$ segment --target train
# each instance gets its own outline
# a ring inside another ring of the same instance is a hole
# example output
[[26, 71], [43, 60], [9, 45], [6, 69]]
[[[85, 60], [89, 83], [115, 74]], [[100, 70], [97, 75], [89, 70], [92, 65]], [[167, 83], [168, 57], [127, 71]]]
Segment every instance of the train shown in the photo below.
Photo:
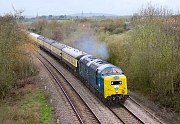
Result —
[[95, 95], [99, 96], [102, 101], [109, 104], [114, 104], [112, 103], [120, 104], [124, 104], [124, 103], [128, 97], [127, 79], [122, 70], [118, 67], [92, 55], [59, 42], [48, 38], [38, 34], [30, 32], [29, 35], [32, 40], [42, 49], [43, 49], [51, 54], [67, 65], [70, 69], [74, 70], [74, 72], [78, 74], [89, 89], [95, 93]]

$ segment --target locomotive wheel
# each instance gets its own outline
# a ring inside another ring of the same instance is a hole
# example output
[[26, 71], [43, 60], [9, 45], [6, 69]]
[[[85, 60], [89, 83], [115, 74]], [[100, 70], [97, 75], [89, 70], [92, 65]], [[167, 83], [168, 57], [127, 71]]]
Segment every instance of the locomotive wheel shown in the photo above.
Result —
[[125, 97], [124, 97], [120, 100], [120, 104], [124, 104], [125, 102]]

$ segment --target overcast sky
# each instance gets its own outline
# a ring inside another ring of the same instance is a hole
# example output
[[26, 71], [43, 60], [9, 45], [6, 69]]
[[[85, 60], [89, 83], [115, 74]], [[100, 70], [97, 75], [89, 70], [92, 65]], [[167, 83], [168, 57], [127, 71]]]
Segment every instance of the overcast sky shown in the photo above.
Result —
[[102, 13], [118, 15], [131, 15], [136, 12], [141, 8], [147, 5], [149, 2], [154, 5], [164, 6], [170, 9], [174, 12], [180, 11], [180, 0], [1, 0], [0, 3], [0, 15], [5, 15], [3, 14], [13, 12], [12, 5], [13, 5], [15, 9], [20, 10], [24, 10], [24, 11], [23, 15], [30, 16], [36, 16], [38, 11], [39, 16], [40, 15], [65, 15], [80, 13], [83, 11], [83, 13]]

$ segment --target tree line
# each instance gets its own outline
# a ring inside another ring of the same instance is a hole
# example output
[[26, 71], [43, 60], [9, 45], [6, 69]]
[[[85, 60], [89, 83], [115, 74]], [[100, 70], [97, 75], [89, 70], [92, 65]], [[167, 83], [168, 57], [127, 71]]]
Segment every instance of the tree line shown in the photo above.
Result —
[[35, 68], [33, 64], [32, 63], [33, 61], [30, 54], [25, 51], [25, 48], [27, 48], [26, 43], [28, 43], [29, 38], [28, 40], [27, 34], [23, 31], [22, 31], [17, 22], [17, 17], [16, 15], [12, 15], [8, 14], [4, 16], [0, 16], [0, 98], [4, 98], [9, 92], [13, 88], [17, 87], [18, 85], [18, 81], [28, 77], [34, 74], [35, 70]]
[[127, 33], [123, 41], [111, 42], [109, 40], [109, 46], [110, 56], [109, 61], [117, 65], [121, 66], [128, 78], [129, 89], [140, 92], [148, 96], [152, 100], [158, 102], [162, 105], [172, 109], [173, 111], [178, 112], [180, 111], [180, 65], [180, 27], [180, 14], [173, 15], [171, 11], [161, 7], [155, 7], [151, 5], [146, 6], [148, 7], [142, 9], [139, 13], [133, 16], [131, 22], [133, 29]]

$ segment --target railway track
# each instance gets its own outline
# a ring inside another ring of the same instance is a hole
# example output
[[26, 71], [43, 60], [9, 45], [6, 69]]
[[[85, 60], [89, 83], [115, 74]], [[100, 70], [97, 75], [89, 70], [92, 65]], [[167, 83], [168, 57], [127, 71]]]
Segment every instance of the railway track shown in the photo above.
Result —
[[[137, 124], [147, 124], [145, 123], [152, 124], [166, 124], [163, 121], [158, 118], [153, 114], [147, 110], [140, 104], [131, 97], [129, 97], [128, 100], [132, 101], [134, 105], [137, 105], [138, 106], [136, 112], [132, 112], [134, 111], [127, 105], [124, 105], [120, 107], [121, 106], [108, 107], [112, 112], [126, 124], [136, 123]], [[144, 114], [143, 115], [138, 113], [142, 113], [142, 110]], [[130, 120], [132, 121], [129, 121]]]
[[[152, 113], [149, 111], [139, 103], [134, 99], [131, 97], [129, 97], [129, 101], [130, 101], [136, 105], [140, 108], [143, 109], [143, 112], [144, 110], [147, 114], [148, 115], [158, 123], [161, 124], [166, 124], [164, 122], [157, 117], [156, 117], [154, 113]], [[127, 110], [129, 110], [130, 111], [128, 107], [126, 105]], [[145, 123], [146, 123], [145, 119], [144, 122]]]
[[[61, 72], [54, 67], [50, 61], [45, 58], [46, 57], [41, 56], [41, 59], [39, 56], [38, 58], [43, 64], [52, 76], [64, 94], [69, 102], [78, 119], [81, 124], [88, 123], [101, 123], [97, 116], [94, 113], [88, 105], [75, 89], [71, 86], [71, 84]], [[60, 74], [61, 76], [61, 80], [63, 77], [64, 81], [64, 85], [66, 82], [66, 85], [68, 84], [70, 86], [62, 85], [62, 79], [60, 82], [60, 77], [57, 75]], [[46, 62], [48, 62], [51, 66], [50, 68]], [[71, 88], [66, 88], [69, 87]], [[67, 92], [70, 91], [72, 92]], [[70, 90], [71, 89], [73, 90]]]
[[[69, 83], [67, 84], [70, 86], [61, 86], [64, 87], [71, 87], [71, 89], [66, 89], [72, 91], [74, 91], [74, 93], [71, 92], [70, 95], [72, 95], [68, 98], [71, 100], [72, 98], [72, 103], [75, 109], [76, 110], [72, 109], [77, 112], [76, 115], [78, 116], [80, 124], [81, 123], [105, 123], [101, 120], [103, 119], [98, 119], [97, 113], [95, 113], [91, 110], [95, 108], [93, 108], [89, 107], [88, 103], [86, 102], [85, 101], [81, 94], [78, 93], [77, 89], [72, 86], [72, 85], [68, 80], [70, 79], [66, 79], [67, 77], [67, 75], [62, 73], [57, 69], [56, 68], [46, 57], [43, 57], [48, 63], [49, 64], [63, 77], [66, 82], [65, 84]], [[146, 123], [146, 121], [144, 121], [139, 118], [125, 106], [121, 107], [109, 107], [109, 110], [118, 118], [121, 123], [126, 124], [136, 123], [139, 124]], [[82, 103], [80, 102], [78, 106], [81, 106], [81, 108], [75, 107], [78, 105], [74, 105], [74, 102], [77, 101], [83, 101]], [[78, 97], [71, 94], [77, 94], [79, 98], [76, 98]], [[88, 116], [82, 116], [86, 114], [90, 115]], [[73, 101], [72, 97], [76, 99], [74, 100]], [[81, 111], [86, 111], [85, 110], [87, 111], [84, 113]], [[82, 110], [82, 105], [84, 109]], [[59, 80], [58, 78], [57, 80]], [[61, 82], [62, 84], [62, 81]]]
[[116, 114], [117, 118], [118, 118], [125, 124], [133, 124], [131, 123], [138, 124], [144, 124], [142, 120], [141, 122], [141, 119], [140, 119], [125, 107], [123, 106], [117, 106], [119, 107], [115, 106], [113, 107], [108, 107], [115, 116]]

